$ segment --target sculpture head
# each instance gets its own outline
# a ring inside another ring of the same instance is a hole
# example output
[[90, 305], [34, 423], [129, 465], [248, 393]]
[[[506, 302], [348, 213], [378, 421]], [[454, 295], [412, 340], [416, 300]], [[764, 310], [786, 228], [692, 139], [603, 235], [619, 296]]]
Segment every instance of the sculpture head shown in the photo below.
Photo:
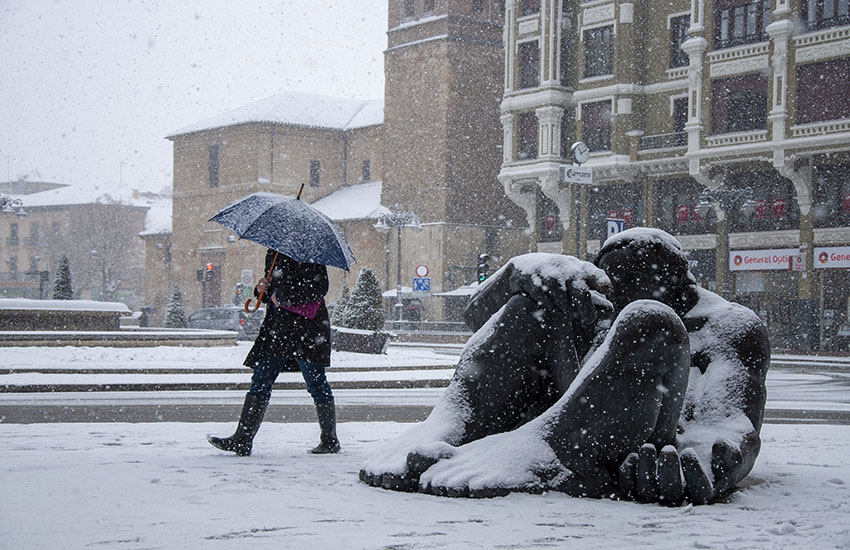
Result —
[[695, 300], [694, 288], [695, 280], [688, 267], [688, 261], [678, 241], [670, 235], [662, 230], [650, 228], [633, 228], [612, 236], [607, 240], [597, 256], [595, 264], [606, 272], [611, 281], [613, 289], [611, 300], [618, 310], [637, 299], [654, 299], [666, 304], [682, 314], [692, 307]]

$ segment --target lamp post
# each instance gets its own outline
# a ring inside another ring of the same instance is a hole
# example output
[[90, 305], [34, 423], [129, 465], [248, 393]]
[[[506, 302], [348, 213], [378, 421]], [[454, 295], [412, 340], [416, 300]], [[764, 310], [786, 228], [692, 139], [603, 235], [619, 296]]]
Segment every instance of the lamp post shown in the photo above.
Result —
[[27, 214], [23, 207], [23, 203], [21, 199], [13, 198], [6, 195], [0, 194], [0, 211], [5, 215], [12, 214], [16, 214], [20, 217], [25, 217]]
[[101, 301], [106, 301], [106, 275], [105, 258], [103, 258], [97, 250], [92, 250], [90, 254], [96, 260], [100, 259], [102, 275], [101, 288]]
[[381, 233], [388, 234], [392, 228], [396, 228], [397, 232], [397, 276], [396, 299], [394, 307], [396, 310], [395, 317], [397, 321], [402, 321], [402, 310], [401, 289], [402, 285], [401, 272], [401, 231], [403, 227], [409, 227], [420, 232], [422, 228], [417, 215], [411, 212], [391, 212], [381, 216], [378, 221], [374, 226]]
[[751, 197], [751, 190], [747, 188], [735, 189], [719, 188], [712, 190], [706, 189], [701, 193], [699, 201], [694, 210], [700, 217], [705, 218], [713, 209], [716, 213], [718, 222], [721, 226], [721, 240], [724, 247], [723, 255], [724, 261], [724, 266], [721, 284], [721, 294], [724, 299], [730, 300], [728, 283], [729, 275], [729, 237], [728, 220], [725, 214], [734, 206], [741, 203], [740, 210], [747, 219], [751, 216], [758, 204]]

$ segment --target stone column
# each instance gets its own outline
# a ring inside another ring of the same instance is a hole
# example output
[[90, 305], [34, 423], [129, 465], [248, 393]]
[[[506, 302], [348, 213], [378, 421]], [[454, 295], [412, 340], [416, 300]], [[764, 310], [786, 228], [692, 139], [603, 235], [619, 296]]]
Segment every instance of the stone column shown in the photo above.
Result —
[[538, 128], [538, 158], [553, 160], [560, 159], [560, 151], [561, 125], [564, 112], [563, 108], [555, 106], [545, 106], [535, 110], [539, 125]]
[[[781, 142], [785, 140], [788, 114], [786, 105], [787, 101], [788, 79], [788, 44], [793, 31], [793, 23], [788, 19], [776, 20], [767, 27], [767, 31], [773, 43], [771, 107], [768, 119], [772, 130], [772, 141]], [[783, 149], [777, 146], [774, 150], [775, 157], [784, 155]]]
[[503, 164], [509, 163], [513, 161], [513, 153], [514, 149], [513, 145], [514, 123], [514, 115], [509, 113], [501, 116], [500, 118], [503, 128]]
[[[691, 25], [689, 29], [690, 38], [682, 44], [682, 48], [689, 56], [688, 83], [689, 81], [688, 98], [689, 105], [688, 118], [685, 127], [688, 137], [688, 154], [692, 155], [701, 149], [701, 137], [703, 128], [702, 113], [704, 57], [707, 46], [707, 40], [702, 36], [706, 30], [703, 23], [704, 9], [704, 0], [691, 0]], [[694, 175], [700, 171], [699, 160], [691, 156], [689, 172]]]

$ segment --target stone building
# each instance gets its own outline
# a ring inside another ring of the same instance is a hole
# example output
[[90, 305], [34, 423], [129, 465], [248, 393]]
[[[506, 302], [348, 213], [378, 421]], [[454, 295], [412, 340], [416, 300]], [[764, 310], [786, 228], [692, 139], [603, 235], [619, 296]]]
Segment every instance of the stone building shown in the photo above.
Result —
[[[850, 81], [850, 15], [847, 3], [818, 0], [672, 0], [668, 2], [605, 0], [507, 0], [505, 35], [506, 46], [504, 96], [501, 104], [504, 145], [500, 176], [509, 197], [524, 209], [538, 249], [592, 256], [606, 236], [606, 218], [623, 219], [626, 226], [655, 226], [675, 234], [689, 252], [693, 271], [703, 285], [754, 309], [767, 325], [775, 347], [847, 349], [850, 323], [850, 104], [845, 97]], [[574, 141], [583, 141], [591, 150], [592, 185], [562, 183], [558, 168], [573, 162], [570, 150]]]
[[[515, 254], [528, 251], [529, 244], [523, 212], [508, 200], [497, 178], [500, 162], [499, 104], [502, 93], [502, 19], [505, 5], [498, 1], [389, 1], [388, 47], [385, 53], [385, 100], [357, 101], [284, 93], [201, 122], [168, 136], [174, 143], [174, 213], [171, 251], [173, 280], [181, 286], [189, 312], [202, 306], [228, 304], [245, 271], [252, 285], [258, 279], [263, 251], [258, 245], [236, 241], [225, 228], [205, 221], [219, 209], [250, 192], [267, 191], [293, 196], [304, 183], [303, 199], [326, 212], [341, 225], [358, 260], [350, 274], [330, 268], [332, 288], [328, 300], [334, 302], [343, 284], [353, 285], [360, 267], [371, 267], [393, 297], [399, 280], [407, 290], [400, 295], [404, 306], [421, 305], [417, 313], [424, 322], [445, 320], [445, 298], [436, 295], [474, 282], [479, 254], [490, 254], [492, 268]], [[375, 226], [382, 215], [412, 213], [419, 221], [381, 233]], [[429, 281], [430, 290], [410, 291], [415, 276]], [[197, 271], [211, 266], [209, 281], [197, 281]]]
[[3, 260], [0, 275], [0, 297], [49, 298], [51, 294], [53, 277], [62, 255], [68, 256], [76, 298], [123, 302], [132, 308], [140, 308], [144, 302], [145, 251], [136, 234], [146, 229], [154, 211], [168, 213], [171, 204], [164, 205], [158, 194], [134, 193], [123, 198], [119, 189], [111, 195], [100, 191], [91, 192], [56, 183], [21, 180], [0, 184], [0, 189], [9, 191], [11, 199], [20, 200], [22, 206], [0, 214], [0, 256]]
[[[287, 92], [233, 110], [183, 129], [168, 137], [174, 144], [174, 189], [172, 230], [170, 248], [172, 283], [180, 286], [187, 311], [235, 303], [237, 285], [253, 286], [261, 276], [265, 248], [253, 243], [239, 240], [226, 228], [208, 221], [217, 211], [245, 195], [262, 190], [295, 197], [303, 185], [302, 200], [311, 204], [326, 199], [338, 192], [343, 193], [351, 208], [340, 215], [340, 223], [359, 261], [351, 274], [335, 268], [329, 269], [333, 289], [328, 298], [332, 303], [343, 284], [353, 285], [359, 266], [384, 267], [382, 239], [372, 226], [379, 216], [380, 180], [383, 159], [382, 140], [382, 101], [351, 100]], [[201, 270], [210, 272], [199, 280]], [[371, 249], [379, 250], [380, 254], [372, 254]]]

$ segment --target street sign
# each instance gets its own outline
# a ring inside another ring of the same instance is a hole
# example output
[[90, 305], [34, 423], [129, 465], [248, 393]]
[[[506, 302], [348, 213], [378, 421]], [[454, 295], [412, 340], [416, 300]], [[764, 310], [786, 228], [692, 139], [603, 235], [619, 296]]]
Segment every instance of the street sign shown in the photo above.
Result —
[[430, 292], [431, 283], [431, 279], [428, 277], [414, 277], [412, 281], [412, 292]]
[[418, 277], [423, 278], [428, 276], [429, 274], [429, 270], [428, 266], [423, 264], [420, 264], [416, 267], [415, 272], [417, 276]]
[[607, 237], [610, 237], [625, 230], [625, 219], [606, 218], [606, 222], [607, 232], [606, 230]]
[[562, 165], [559, 169], [561, 183], [592, 184], [592, 168], [573, 165]]
[[243, 269], [241, 272], [241, 280], [242, 284], [247, 285], [253, 285], [253, 270], [249, 269]]

